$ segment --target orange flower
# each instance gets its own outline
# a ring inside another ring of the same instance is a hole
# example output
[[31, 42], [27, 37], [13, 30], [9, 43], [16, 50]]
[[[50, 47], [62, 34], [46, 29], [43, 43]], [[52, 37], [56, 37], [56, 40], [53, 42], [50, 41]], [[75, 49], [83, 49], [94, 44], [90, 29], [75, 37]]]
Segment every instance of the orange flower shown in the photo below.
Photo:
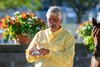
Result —
[[31, 12], [29, 12], [29, 16], [32, 17], [36, 17], [34, 16], [36, 15]]
[[10, 16], [6, 16], [6, 18], [10, 19]]
[[22, 12], [22, 14], [21, 14], [24, 19], [28, 18], [26, 12]]
[[84, 26], [84, 23], [80, 23], [79, 26], [82, 26], [80, 27]]
[[5, 29], [8, 27], [7, 23], [3, 23], [5, 24], [2, 24], [2, 28]]

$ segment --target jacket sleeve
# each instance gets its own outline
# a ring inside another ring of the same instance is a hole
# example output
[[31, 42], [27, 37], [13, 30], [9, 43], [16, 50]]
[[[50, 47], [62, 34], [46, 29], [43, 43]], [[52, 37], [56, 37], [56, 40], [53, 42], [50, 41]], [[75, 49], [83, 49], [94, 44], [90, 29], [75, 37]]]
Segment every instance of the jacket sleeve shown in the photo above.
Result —
[[[65, 40], [65, 50], [61, 52], [57, 51], [51, 51], [51, 49], [48, 56], [53, 60], [58, 63], [66, 64], [66, 65], [70, 63], [73, 63], [73, 60], [75, 52], [75, 40], [73, 36], [74, 35], [69, 34]], [[60, 62], [59, 63], [59, 61], [60, 61]]]
[[29, 51], [36, 45], [37, 45], [38, 33], [34, 36], [34, 38], [33, 39], [26, 50], [25, 54], [26, 56], [26, 60], [31, 63], [34, 62], [35, 62], [35, 61], [37, 57], [38, 56], [33, 56], [29, 54]]

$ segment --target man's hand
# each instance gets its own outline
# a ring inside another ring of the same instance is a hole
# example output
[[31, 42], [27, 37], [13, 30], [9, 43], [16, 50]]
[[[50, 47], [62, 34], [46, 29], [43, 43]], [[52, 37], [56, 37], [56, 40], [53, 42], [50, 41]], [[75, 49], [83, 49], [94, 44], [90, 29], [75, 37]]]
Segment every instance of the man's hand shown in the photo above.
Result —
[[39, 56], [40, 55], [39, 50], [35, 47], [33, 47], [29, 52], [30, 55], [35, 56]]
[[49, 50], [44, 48], [42, 48], [39, 50], [40, 56], [44, 56], [49, 54]]

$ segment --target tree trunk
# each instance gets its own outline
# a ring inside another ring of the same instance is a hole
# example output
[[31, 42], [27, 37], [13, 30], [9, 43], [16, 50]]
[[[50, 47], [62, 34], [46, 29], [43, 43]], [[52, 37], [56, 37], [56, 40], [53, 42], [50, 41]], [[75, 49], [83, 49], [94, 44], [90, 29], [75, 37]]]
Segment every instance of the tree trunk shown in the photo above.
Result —
[[77, 16], [77, 23], [81, 23], [82, 15], [82, 11], [80, 9], [79, 12], [76, 12]]

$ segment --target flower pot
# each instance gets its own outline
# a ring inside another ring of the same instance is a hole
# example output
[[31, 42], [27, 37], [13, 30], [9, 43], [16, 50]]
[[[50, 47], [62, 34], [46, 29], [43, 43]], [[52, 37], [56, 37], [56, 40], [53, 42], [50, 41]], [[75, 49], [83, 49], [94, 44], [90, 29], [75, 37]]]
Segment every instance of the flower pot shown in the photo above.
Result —
[[29, 37], [25, 35], [19, 35], [21, 34], [17, 35], [16, 34], [17, 42], [21, 45], [27, 45], [31, 42], [31, 38], [29, 38]]

